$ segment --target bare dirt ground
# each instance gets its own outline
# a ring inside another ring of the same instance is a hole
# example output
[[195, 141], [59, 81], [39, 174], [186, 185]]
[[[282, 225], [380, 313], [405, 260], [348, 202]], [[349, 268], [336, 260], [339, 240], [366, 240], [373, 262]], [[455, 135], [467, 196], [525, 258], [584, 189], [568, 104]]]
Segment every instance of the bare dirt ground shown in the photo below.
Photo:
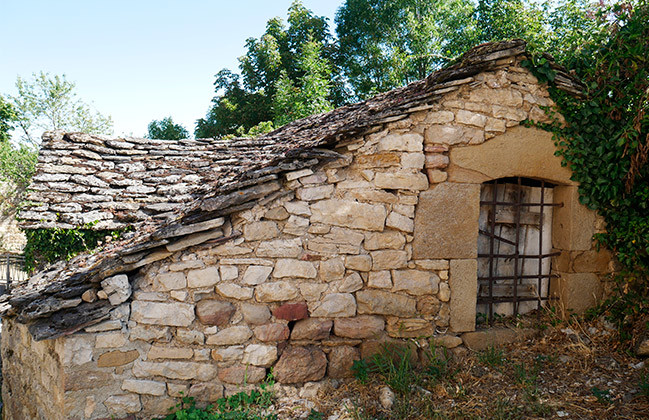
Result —
[[[369, 367], [365, 383], [355, 380], [343, 382], [336, 388], [323, 389], [308, 419], [344, 420], [349, 419], [591, 419], [649, 419], [649, 362], [634, 357], [618, 342], [614, 329], [603, 320], [561, 322], [545, 317], [539, 320], [533, 317], [508, 323], [511, 328], [524, 326], [536, 328], [538, 332], [535, 337], [522, 342], [476, 352], [454, 350], [448, 363], [440, 356], [434, 368], [398, 366], [379, 372]], [[391, 392], [385, 389], [387, 382], [394, 391], [393, 405], [388, 409]], [[308, 418], [304, 410], [301, 418]]]

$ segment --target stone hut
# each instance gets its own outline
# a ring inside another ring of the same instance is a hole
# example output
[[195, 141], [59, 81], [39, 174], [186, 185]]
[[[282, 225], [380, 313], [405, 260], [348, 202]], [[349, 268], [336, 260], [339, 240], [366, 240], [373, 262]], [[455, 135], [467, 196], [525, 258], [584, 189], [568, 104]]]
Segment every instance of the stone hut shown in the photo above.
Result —
[[[456, 63], [421, 80], [369, 100], [295, 122], [256, 139], [163, 141], [143, 139], [110, 139], [77, 133], [50, 133], [45, 136], [30, 199], [34, 203], [21, 214], [25, 228], [73, 228], [92, 223], [97, 230], [135, 226], [119, 240], [43, 270], [2, 301], [3, 319], [2, 343], [4, 415], [6, 419], [45, 418], [49, 419], [150, 418], [163, 414], [183, 393], [208, 402], [263, 380], [271, 368], [283, 389], [329, 378], [349, 377], [352, 361], [375, 353], [382, 342], [424, 337], [449, 348], [462, 345], [464, 333], [476, 330], [476, 316], [531, 311], [555, 297], [561, 307], [581, 311], [602, 294], [602, 280], [611, 269], [610, 254], [593, 250], [592, 236], [602, 224], [595, 214], [578, 204], [577, 186], [557, 156], [551, 134], [520, 123], [526, 120], [546, 121], [542, 108], [553, 105], [544, 86], [520, 63], [526, 56], [525, 42], [517, 40], [476, 46]], [[557, 87], [579, 96], [581, 84], [557, 65]]]

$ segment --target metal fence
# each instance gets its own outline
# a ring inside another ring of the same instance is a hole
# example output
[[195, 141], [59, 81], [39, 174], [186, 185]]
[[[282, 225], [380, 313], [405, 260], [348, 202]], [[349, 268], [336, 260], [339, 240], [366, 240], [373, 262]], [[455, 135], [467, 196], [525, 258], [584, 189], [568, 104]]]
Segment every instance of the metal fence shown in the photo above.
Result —
[[0, 294], [7, 293], [11, 288], [13, 286], [28, 279], [27, 272], [23, 271], [24, 257], [19, 254], [5, 253], [7, 254], [0, 254]]

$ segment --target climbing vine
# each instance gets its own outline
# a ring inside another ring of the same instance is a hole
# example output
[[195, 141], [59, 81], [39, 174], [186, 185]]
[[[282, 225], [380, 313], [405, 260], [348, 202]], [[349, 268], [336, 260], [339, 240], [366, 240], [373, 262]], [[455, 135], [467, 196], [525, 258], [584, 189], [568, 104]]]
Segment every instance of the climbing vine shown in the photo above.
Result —
[[62, 260], [68, 260], [80, 253], [94, 249], [98, 246], [108, 237], [116, 240], [125, 230], [92, 230], [89, 225], [81, 228], [71, 229], [52, 228], [30, 229], [24, 229], [27, 241], [24, 249], [25, 263], [25, 270], [31, 272], [42, 267], [48, 263], [52, 263]]
[[541, 57], [532, 58], [526, 63], [540, 80], [549, 82], [551, 95], [565, 121], [554, 118], [555, 123], [544, 126], [553, 132], [558, 149], [557, 153], [572, 170], [574, 180], [580, 183], [580, 201], [603, 216], [607, 225], [606, 232], [596, 235], [596, 242], [614, 251], [624, 269], [617, 281], [616, 294], [601, 306], [618, 325], [623, 338], [628, 338], [631, 330], [649, 310], [649, 52], [649, 1], [637, 0], [602, 9], [592, 18], [599, 20], [601, 32], [593, 38], [593, 45], [586, 45], [569, 58], [566, 66], [574, 70], [586, 87], [583, 97], [575, 97], [553, 87], [554, 75], [545, 59]]

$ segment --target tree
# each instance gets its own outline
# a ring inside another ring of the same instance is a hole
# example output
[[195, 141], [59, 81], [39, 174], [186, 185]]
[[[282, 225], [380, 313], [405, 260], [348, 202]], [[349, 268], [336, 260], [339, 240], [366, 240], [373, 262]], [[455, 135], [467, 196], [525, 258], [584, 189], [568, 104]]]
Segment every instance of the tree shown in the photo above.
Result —
[[306, 71], [301, 58], [304, 52], [304, 43], [309, 41], [318, 45], [319, 58], [318, 65], [326, 63], [331, 71], [322, 71], [318, 77], [326, 77], [329, 88], [326, 100], [336, 105], [341, 105], [346, 97], [344, 84], [339, 71], [335, 68], [336, 46], [330, 33], [326, 18], [315, 15], [298, 1], [294, 1], [288, 11], [287, 24], [279, 18], [270, 19], [267, 23], [265, 31], [260, 38], [249, 38], [246, 42], [247, 53], [239, 59], [239, 75], [228, 69], [223, 69], [216, 75], [215, 86], [216, 96], [212, 99], [213, 104], [206, 117], [198, 120], [195, 132], [196, 137], [216, 137], [246, 133], [261, 123], [267, 128], [267, 122], [275, 120], [274, 107], [278, 106], [275, 96], [278, 88], [284, 89], [280, 102], [292, 98], [297, 100], [297, 95], [287, 96], [289, 92], [302, 89], [303, 82], [313, 80], [305, 77]]
[[32, 80], [25, 80], [20, 77], [16, 80], [17, 95], [10, 97], [17, 116], [17, 124], [22, 133], [22, 140], [37, 146], [39, 142], [37, 136], [39, 131], [61, 129], [71, 131], [79, 131], [94, 134], [112, 134], [112, 119], [92, 110], [90, 106], [78, 98], [75, 90], [75, 84], [67, 80], [65, 75], [58, 75], [50, 76], [49, 73], [40, 72], [32, 74]]
[[356, 95], [360, 99], [403, 85], [426, 76], [457, 55], [475, 44], [477, 30], [474, 15], [474, 7], [471, 0], [347, 0], [338, 11], [335, 19], [337, 26], [336, 30], [340, 44], [340, 59], [346, 76]]
[[274, 125], [278, 127], [293, 121], [313, 114], [330, 111], [333, 107], [328, 98], [331, 90], [330, 73], [329, 65], [325, 59], [321, 57], [321, 45], [311, 40], [303, 44], [301, 54], [298, 60], [298, 68], [304, 73], [299, 78], [299, 87], [283, 72], [277, 83], [276, 91], [273, 101]]
[[155, 120], [148, 124], [148, 131], [147, 138], [152, 139], [178, 140], [189, 138], [189, 133], [182, 125], [174, 123], [171, 116], [159, 120]]
[[17, 120], [17, 116], [14, 109], [12, 105], [8, 102], [0, 95], [0, 143], [9, 142], [10, 138], [10, 133], [13, 129], [15, 125]]

